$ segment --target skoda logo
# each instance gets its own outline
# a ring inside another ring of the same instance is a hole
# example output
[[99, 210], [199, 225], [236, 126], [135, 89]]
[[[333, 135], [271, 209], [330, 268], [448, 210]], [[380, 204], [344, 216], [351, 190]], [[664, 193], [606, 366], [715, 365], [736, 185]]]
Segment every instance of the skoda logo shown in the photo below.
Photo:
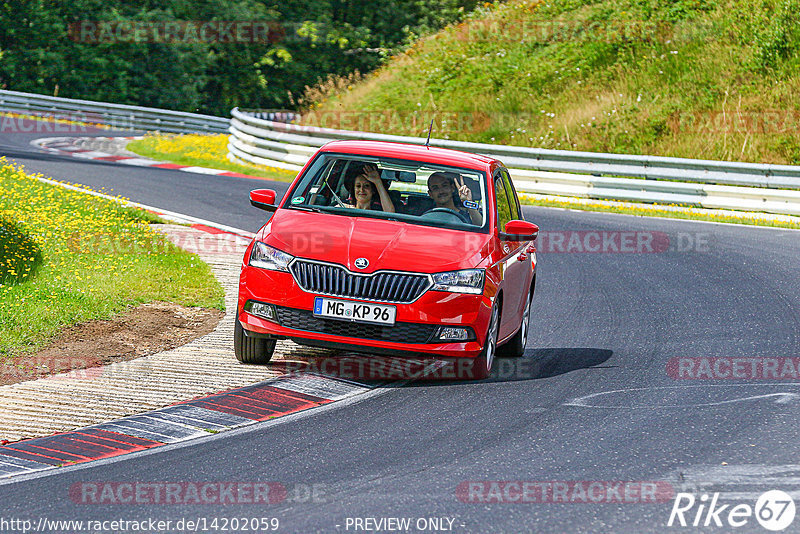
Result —
[[365, 258], [362, 257], [355, 260], [354, 265], [356, 268], [360, 269], [364, 269], [369, 265], [369, 261]]

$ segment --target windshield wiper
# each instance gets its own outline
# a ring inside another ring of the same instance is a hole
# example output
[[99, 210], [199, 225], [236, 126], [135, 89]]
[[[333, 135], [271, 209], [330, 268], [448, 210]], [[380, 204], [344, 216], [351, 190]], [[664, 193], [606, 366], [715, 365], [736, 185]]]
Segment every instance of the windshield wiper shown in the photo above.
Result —
[[297, 209], [297, 210], [313, 212], [317, 213], [321, 213], [322, 211], [319, 207], [313, 206], [306, 206], [292, 205], [288, 207], [291, 209]]

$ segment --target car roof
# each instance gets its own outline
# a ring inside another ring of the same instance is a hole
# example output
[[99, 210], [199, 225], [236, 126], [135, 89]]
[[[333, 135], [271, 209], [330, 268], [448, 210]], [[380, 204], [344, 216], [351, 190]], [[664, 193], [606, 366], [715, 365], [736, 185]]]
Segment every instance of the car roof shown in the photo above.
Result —
[[346, 140], [329, 142], [322, 147], [320, 151], [404, 159], [461, 167], [472, 168], [484, 170], [493, 163], [501, 164], [497, 159], [486, 156], [438, 147], [379, 141], [363, 141]]

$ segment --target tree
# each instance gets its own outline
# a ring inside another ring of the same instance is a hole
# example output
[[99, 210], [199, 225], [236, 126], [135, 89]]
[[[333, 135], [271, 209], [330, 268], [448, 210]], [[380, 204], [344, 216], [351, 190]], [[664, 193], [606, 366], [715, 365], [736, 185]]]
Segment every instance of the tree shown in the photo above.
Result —
[[[367, 72], [379, 66], [392, 50], [404, 45], [420, 34], [439, 28], [461, 16], [464, 7], [475, 3], [462, 0], [388, 0], [379, 3], [363, 0], [124, 0], [74, 0], [70, 3], [53, 0], [9, 0], [0, 2], [0, 88], [78, 98], [226, 115], [232, 107], [294, 108], [306, 85], [312, 85], [331, 74], [346, 75], [354, 71]], [[267, 42], [204, 42], [184, 43], [118, 39], [92, 40], [82, 23], [119, 28], [121, 24], [149, 24], [155, 27], [170, 21], [254, 21], [270, 23], [271, 31]]]

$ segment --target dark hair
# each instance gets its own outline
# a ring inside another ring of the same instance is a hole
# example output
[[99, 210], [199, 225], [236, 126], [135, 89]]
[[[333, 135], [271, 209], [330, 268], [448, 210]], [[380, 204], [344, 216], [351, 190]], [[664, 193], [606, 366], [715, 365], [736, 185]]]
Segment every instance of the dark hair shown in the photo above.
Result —
[[[349, 194], [352, 201], [355, 202], [355, 195], [354, 191], [356, 178], [364, 173], [370, 167], [377, 169], [377, 165], [373, 163], [355, 161], [350, 164], [346, 172], [344, 179], [345, 187]], [[373, 202], [379, 200], [379, 194], [375, 184], [369, 182], [372, 190], [373, 198]], [[387, 191], [390, 185], [386, 180], [382, 180]]]
[[443, 178], [447, 180], [453, 188], [457, 189], [456, 185], [455, 178], [459, 176], [457, 173], [442, 171], [436, 171], [429, 176], [428, 181], [430, 183], [430, 179], [435, 177], [439, 178]]

